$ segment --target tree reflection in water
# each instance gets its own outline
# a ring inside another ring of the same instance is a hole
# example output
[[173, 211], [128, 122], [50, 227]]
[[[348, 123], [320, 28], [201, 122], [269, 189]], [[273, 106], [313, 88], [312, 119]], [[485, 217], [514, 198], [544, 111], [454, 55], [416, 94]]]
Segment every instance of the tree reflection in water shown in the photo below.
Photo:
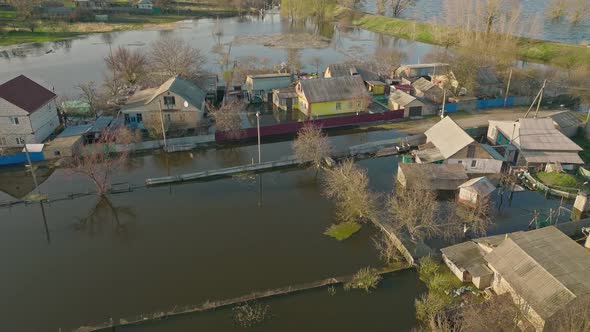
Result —
[[78, 222], [74, 226], [74, 230], [87, 232], [91, 236], [96, 234], [100, 234], [105, 231], [105, 227], [112, 226], [113, 235], [120, 237], [124, 237], [128, 235], [129, 227], [129, 223], [123, 223], [120, 219], [135, 220], [136, 214], [131, 207], [125, 206], [115, 206], [107, 195], [99, 196], [97, 204], [91, 209], [86, 217], [82, 218], [78, 218]]

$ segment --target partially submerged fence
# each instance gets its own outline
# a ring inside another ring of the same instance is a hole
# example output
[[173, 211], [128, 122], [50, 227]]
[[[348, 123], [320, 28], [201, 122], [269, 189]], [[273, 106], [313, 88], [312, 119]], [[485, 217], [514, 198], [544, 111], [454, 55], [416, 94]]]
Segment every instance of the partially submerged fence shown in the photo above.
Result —
[[[176, 306], [170, 310], [146, 314], [131, 318], [121, 318], [116, 322], [110, 321], [91, 326], [84, 326], [74, 330], [74, 332], [91, 332], [113, 330], [120, 327], [144, 324], [159, 320], [176, 317], [184, 315], [209, 311], [233, 305], [284, 295], [315, 289], [347, 282], [353, 278], [352, 274], [347, 276], [334, 277], [312, 282], [251, 293], [243, 296], [222, 300], [212, 302], [208, 301], [200, 305]], [[396, 269], [385, 269], [377, 271], [381, 275], [383, 275], [409, 268], [403, 267]]]

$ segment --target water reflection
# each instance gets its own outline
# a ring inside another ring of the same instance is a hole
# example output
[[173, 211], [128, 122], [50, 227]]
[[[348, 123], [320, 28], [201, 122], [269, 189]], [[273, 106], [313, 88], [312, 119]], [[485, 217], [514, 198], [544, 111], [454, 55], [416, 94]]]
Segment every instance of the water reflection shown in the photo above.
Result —
[[[106, 227], [112, 227], [112, 232], [116, 237], [121, 238], [127, 237], [130, 225], [132, 220], [135, 220], [136, 214], [131, 207], [122, 205], [115, 206], [109, 197], [105, 196], [100, 196], [95, 206], [90, 210], [88, 215], [79, 219], [73, 226], [76, 231], [85, 232], [91, 237], [104, 232]], [[121, 222], [123, 218], [126, 222]]]

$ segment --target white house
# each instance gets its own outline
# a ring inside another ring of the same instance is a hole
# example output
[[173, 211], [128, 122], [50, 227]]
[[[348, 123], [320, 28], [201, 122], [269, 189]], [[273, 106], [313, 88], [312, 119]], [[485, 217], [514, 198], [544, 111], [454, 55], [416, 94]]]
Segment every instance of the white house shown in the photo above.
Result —
[[60, 123], [55, 102], [56, 94], [23, 75], [21, 75], [8, 81], [0, 86], [0, 146], [9, 147], [21, 146], [26, 143], [32, 144], [42, 142], [53, 133]]
[[138, 9], [151, 10], [153, 10], [153, 2], [150, 0], [139, 0], [136, 5]]
[[204, 116], [205, 110], [205, 101], [206, 93], [195, 84], [179, 77], [173, 77], [159, 87], [155, 88], [146, 89], [136, 92], [127, 102], [121, 111], [124, 115], [126, 125], [132, 128], [145, 129], [144, 121], [149, 121], [148, 119], [153, 119], [158, 123], [163, 121], [170, 130], [177, 130], [197, 128]]
[[462, 164], [468, 174], [496, 174], [501, 172], [503, 160], [492, 153], [483, 145], [477, 142], [470, 136], [455, 122], [451, 118], [447, 116], [425, 132], [427, 139], [427, 143], [421, 146], [419, 150], [414, 152], [417, 163], [429, 163]]

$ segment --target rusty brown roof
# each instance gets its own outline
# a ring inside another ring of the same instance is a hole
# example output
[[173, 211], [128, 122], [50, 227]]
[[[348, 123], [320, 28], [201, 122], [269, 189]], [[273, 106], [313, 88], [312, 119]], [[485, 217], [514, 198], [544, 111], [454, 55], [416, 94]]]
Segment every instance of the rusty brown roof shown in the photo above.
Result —
[[9, 81], [8, 81], [0, 86], [0, 98], [2, 98], [14, 105], [30, 113], [34, 112], [55, 98], [56, 98], [56, 94], [23, 75], [21, 75]]

